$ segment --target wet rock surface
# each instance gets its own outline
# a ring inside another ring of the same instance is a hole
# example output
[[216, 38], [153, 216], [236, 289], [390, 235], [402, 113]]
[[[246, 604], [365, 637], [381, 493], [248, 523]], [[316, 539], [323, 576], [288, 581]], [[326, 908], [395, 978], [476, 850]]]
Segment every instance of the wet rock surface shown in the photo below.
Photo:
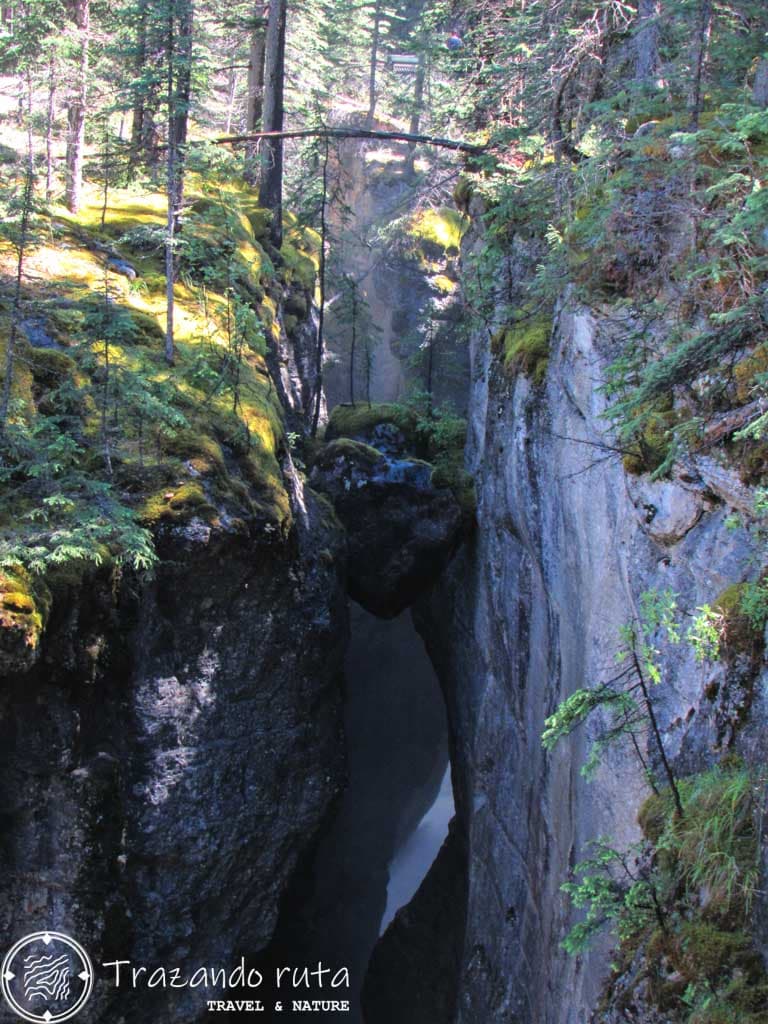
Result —
[[347, 569], [349, 595], [376, 615], [391, 618], [410, 605], [434, 583], [453, 555], [461, 539], [462, 517], [460, 508], [451, 490], [432, 485], [432, 466], [419, 460], [385, 453], [358, 441], [339, 439], [326, 445], [315, 461], [310, 477], [311, 485], [330, 499], [347, 535]]

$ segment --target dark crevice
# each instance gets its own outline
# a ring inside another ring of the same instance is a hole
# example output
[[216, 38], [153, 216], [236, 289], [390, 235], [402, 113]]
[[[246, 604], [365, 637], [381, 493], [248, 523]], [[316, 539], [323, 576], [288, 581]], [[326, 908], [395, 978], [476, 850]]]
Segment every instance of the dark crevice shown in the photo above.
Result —
[[[322, 1020], [361, 1024], [360, 995], [369, 959], [379, 936], [387, 899], [390, 864], [393, 870], [392, 890], [407, 900], [416, 889], [441, 846], [453, 805], [444, 785], [448, 764], [448, 742], [445, 706], [435, 673], [407, 612], [392, 621], [380, 620], [353, 604], [351, 618], [351, 641], [347, 656], [345, 726], [348, 760], [349, 784], [328, 817], [323, 834], [297, 870], [293, 884], [283, 900], [278, 927], [270, 947], [258, 960], [267, 981], [279, 966], [325, 965], [332, 968], [349, 967], [350, 989], [295, 991], [293, 999], [349, 999], [350, 1013], [322, 1013]], [[284, 1009], [274, 1020], [299, 1016], [291, 1012], [291, 993], [270, 991], [265, 980], [264, 999], [267, 1010], [259, 1019], [268, 1019], [275, 999], [281, 999]], [[431, 821], [428, 813], [437, 800], [435, 811], [446, 824]]]

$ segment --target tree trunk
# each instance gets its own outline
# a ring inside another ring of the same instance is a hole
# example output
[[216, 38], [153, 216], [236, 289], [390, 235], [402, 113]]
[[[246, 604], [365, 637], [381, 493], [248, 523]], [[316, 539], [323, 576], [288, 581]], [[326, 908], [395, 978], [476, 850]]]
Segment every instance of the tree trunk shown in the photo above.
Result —
[[137, 38], [134, 66], [133, 106], [130, 153], [130, 164], [133, 169], [145, 162], [153, 170], [153, 181], [159, 165], [159, 140], [158, 115], [163, 84], [163, 64], [166, 32], [165, 28], [166, 16], [159, 10], [155, 11], [148, 0], [140, 0], [138, 11]]
[[250, 39], [248, 73], [248, 86], [246, 116], [246, 131], [257, 131], [261, 124], [264, 100], [266, 35], [268, 8], [264, 8], [263, 4], [257, 4], [254, 25]]
[[166, 314], [165, 360], [170, 365], [174, 364], [174, 294], [175, 272], [175, 230], [177, 218], [176, 213], [177, 152], [175, 134], [176, 127], [174, 66], [175, 60], [175, 0], [171, 0], [168, 11], [166, 45], [167, 55], [166, 81], [168, 116], [168, 134], [166, 160], [166, 177], [167, 211], [165, 246]]
[[326, 137], [322, 173], [322, 192], [320, 218], [319, 286], [319, 302], [315, 376], [315, 399], [314, 410], [311, 428], [311, 436], [315, 438], [318, 428], [322, 398], [323, 376], [324, 334], [326, 258], [327, 218], [329, 148], [329, 141]]
[[232, 122], [238, 83], [238, 76], [236, 68], [230, 70], [228, 88], [227, 109], [226, 126], [225, 131], [230, 134], [232, 127]]
[[355, 392], [354, 388], [355, 376], [355, 362], [357, 335], [357, 285], [353, 279], [351, 282], [351, 325], [352, 331], [350, 352], [349, 385], [350, 402], [354, 407], [355, 401]]
[[[265, 131], [282, 131], [284, 119], [284, 77], [287, 0], [270, 0], [266, 41], [264, 107], [263, 116]], [[259, 203], [272, 212], [270, 233], [272, 244], [279, 249], [282, 243], [282, 201], [283, 145], [282, 138], [268, 138], [265, 142], [259, 196]]]
[[[254, 26], [252, 30], [249, 49], [246, 113], [246, 132], [258, 131], [261, 126], [264, 103], [266, 36], [268, 10], [260, 2], [256, 7]], [[246, 162], [245, 177], [248, 184], [255, 185], [257, 178], [256, 166], [257, 152], [256, 143], [252, 142], [246, 146]]]
[[379, 43], [382, 0], [376, 0], [370, 56], [369, 85], [369, 104], [365, 127], [371, 129], [373, 122], [376, 104], [376, 87], [377, 67]]
[[82, 199], [82, 186], [89, 59], [90, 0], [70, 0], [70, 13], [79, 37], [80, 51], [74, 90], [69, 102], [68, 113], [68, 137], [66, 159], [66, 181], [65, 200], [67, 208], [73, 213], [79, 212]]
[[105, 320], [104, 343], [104, 373], [101, 409], [101, 432], [103, 455], [106, 473], [110, 478], [113, 474], [111, 454], [110, 434], [108, 420], [109, 397], [111, 380], [110, 351], [110, 341], [112, 312], [109, 293], [109, 272], [105, 268], [104, 279], [104, 314]]
[[171, 0], [169, 5], [166, 32], [168, 135], [166, 167], [167, 213], [165, 248], [166, 296], [167, 309], [166, 322], [165, 357], [170, 366], [174, 361], [174, 286], [177, 270], [175, 247], [175, 237], [181, 226], [184, 188], [184, 167], [191, 88], [192, 41], [194, 9], [192, 0]]
[[[131, 167], [137, 166], [141, 159], [143, 148], [145, 108], [145, 95], [143, 87], [139, 84], [134, 87], [131, 134], [130, 159]], [[147, 27], [146, 0], [142, 0], [138, 9], [138, 22], [136, 32], [136, 48], [134, 68], [137, 80], [143, 76], [146, 66], [147, 44]]]
[[768, 57], [763, 57], [759, 62], [755, 76], [752, 95], [753, 102], [758, 106], [762, 108], [768, 108]]
[[434, 328], [431, 322], [428, 329], [427, 344], [428, 346], [427, 357], [426, 390], [427, 394], [427, 416], [432, 419], [433, 411], [433, 387], [434, 365]]
[[57, 82], [56, 65], [56, 58], [52, 56], [49, 62], [49, 75], [48, 96], [46, 116], [46, 201], [50, 203], [53, 193], [53, 130], [55, 118], [55, 107]]
[[34, 189], [34, 153], [31, 123], [32, 91], [31, 75], [27, 71], [27, 158], [19, 237], [17, 248], [17, 263], [11, 313], [10, 329], [6, 350], [3, 385], [0, 397], [0, 432], [4, 432], [9, 412], [13, 380], [18, 328], [21, 317], [21, 292], [24, 273], [24, 264], [29, 236], [29, 231]]
[[[419, 55], [419, 59], [415, 81], [413, 107], [409, 128], [409, 134], [415, 135], [419, 134], [423, 104], [424, 89], [426, 76], [426, 66], [425, 55], [423, 51]], [[405, 175], [410, 176], [414, 175], [415, 165], [415, 144], [410, 144], [405, 166]]]
[[637, 26], [634, 37], [633, 44], [635, 63], [635, 79], [642, 84], [652, 86], [658, 80], [659, 64], [659, 27], [658, 20], [660, 16], [659, 0], [638, 0]]
[[111, 156], [109, 146], [109, 119], [107, 115], [104, 120], [103, 133], [103, 189], [101, 219], [101, 226], [104, 227], [108, 208], [109, 188], [110, 160]]
[[173, 138], [176, 151], [175, 184], [174, 204], [175, 208], [175, 230], [179, 231], [183, 204], [185, 151], [187, 141], [191, 88], [193, 25], [194, 13], [193, 0], [175, 0], [173, 5], [177, 10], [178, 28], [175, 52], [171, 58], [175, 73], [175, 91], [172, 114], [174, 122]]
[[693, 131], [698, 130], [700, 116], [702, 111], [704, 95], [703, 87], [704, 83], [704, 70], [708, 52], [712, 26], [713, 10], [711, 0], [700, 0], [698, 8], [698, 16], [695, 30], [692, 54], [692, 78], [689, 101], [690, 126]]

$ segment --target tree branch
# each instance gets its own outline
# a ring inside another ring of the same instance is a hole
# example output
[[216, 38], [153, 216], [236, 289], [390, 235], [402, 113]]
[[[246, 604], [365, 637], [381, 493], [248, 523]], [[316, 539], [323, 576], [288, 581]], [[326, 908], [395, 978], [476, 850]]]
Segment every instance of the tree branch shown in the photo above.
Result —
[[486, 151], [486, 147], [472, 144], [466, 142], [403, 132], [390, 132], [352, 128], [336, 128], [316, 127], [303, 129], [293, 129], [281, 131], [264, 131], [232, 136], [223, 136], [206, 141], [217, 145], [234, 144], [268, 138], [281, 138], [285, 139], [314, 137], [343, 139], [354, 138], [398, 141], [423, 144], [475, 154], [480, 154]]

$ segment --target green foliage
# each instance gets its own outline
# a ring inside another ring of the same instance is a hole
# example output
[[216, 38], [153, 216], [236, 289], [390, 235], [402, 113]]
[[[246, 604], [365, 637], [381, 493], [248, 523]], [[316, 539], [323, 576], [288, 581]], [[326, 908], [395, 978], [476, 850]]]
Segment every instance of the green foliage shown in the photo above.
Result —
[[552, 751], [559, 740], [571, 734], [574, 729], [581, 724], [598, 708], [606, 708], [615, 713], [622, 721], [629, 715], [634, 722], [637, 705], [633, 698], [624, 692], [618, 692], [609, 686], [601, 686], [591, 689], [578, 689], [561, 703], [554, 714], [547, 718], [542, 736], [542, 743], [547, 750]]
[[724, 616], [722, 612], [714, 609], [707, 603], [696, 609], [697, 613], [686, 635], [687, 639], [694, 649], [696, 660], [700, 662], [708, 660], [716, 660], [719, 656], [724, 630]]
[[672, 855], [676, 882], [684, 886], [688, 893], [705, 893], [710, 913], [725, 921], [732, 912], [748, 914], [758, 887], [759, 875], [758, 842], [756, 819], [760, 789], [756, 777], [744, 767], [718, 767], [681, 781], [680, 786], [685, 814], [680, 818], [668, 812], [665, 828], [656, 842], [656, 849]]
[[150, 533], [138, 525], [134, 512], [122, 504], [109, 483], [95, 479], [83, 469], [84, 449], [64, 427], [61, 417], [38, 417], [30, 427], [22, 420], [12, 421], [5, 433], [2, 447], [3, 463], [0, 480], [15, 498], [17, 509], [27, 507], [16, 522], [5, 528], [0, 543], [0, 567], [9, 570], [21, 566], [36, 575], [45, 576], [51, 569], [71, 562], [101, 564], [107, 559], [142, 572], [151, 569], [157, 561]]
[[[562, 944], [571, 955], [581, 955], [605, 928], [613, 929], [619, 941], [619, 971], [628, 971], [624, 984], [634, 985], [638, 976], [647, 979], [644, 1000], [688, 1023], [707, 1020], [756, 1021], [751, 1014], [762, 1007], [767, 982], [765, 970], [747, 929], [751, 907], [759, 882], [759, 824], [765, 799], [764, 776], [731, 762], [679, 781], [684, 813], [679, 815], [669, 789], [649, 796], [638, 815], [645, 839], [625, 851], [617, 851], [606, 838], [593, 843], [595, 854], [575, 867], [572, 880], [562, 886], [575, 908], [586, 910]], [[638, 952], [643, 954], [642, 971], [637, 972]], [[671, 983], [672, 974], [680, 979], [681, 987]], [[721, 1017], [708, 1016], [717, 1007]]]
[[768, 621], [768, 580], [762, 579], [757, 582], [749, 582], [744, 585], [741, 597], [740, 610], [747, 619], [752, 630], [762, 634]]
[[627, 863], [633, 851], [622, 853], [612, 848], [606, 839], [599, 839], [591, 844], [594, 852], [590, 858], [577, 864], [573, 871], [576, 881], [564, 883], [561, 888], [576, 909], [587, 909], [584, 917], [571, 928], [562, 944], [568, 954], [575, 956], [587, 951], [597, 936], [607, 927], [617, 927], [622, 940], [629, 939], [648, 925], [652, 919], [652, 898], [647, 881], [631, 877], [627, 871]]
[[640, 614], [636, 620], [620, 628], [620, 645], [616, 653], [616, 663], [625, 667], [609, 681], [577, 690], [563, 701], [552, 715], [546, 719], [541, 741], [547, 750], [552, 750], [558, 742], [596, 713], [603, 715], [600, 734], [593, 744], [581, 771], [586, 778], [592, 777], [599, 767], [604, 751], [620, 739], [630, 737], [650, 783], [655, 785], [650, 763], [642, 756], [636, 735], [651, 725], [659, 757], [673, 786], [674, 780], [655, 726], [653, 702], [650, 686], [661, 683], [661, 643], [679, 644], [681, 636], [675, 595], [668, 589], [644, 591], [640, 597]]

